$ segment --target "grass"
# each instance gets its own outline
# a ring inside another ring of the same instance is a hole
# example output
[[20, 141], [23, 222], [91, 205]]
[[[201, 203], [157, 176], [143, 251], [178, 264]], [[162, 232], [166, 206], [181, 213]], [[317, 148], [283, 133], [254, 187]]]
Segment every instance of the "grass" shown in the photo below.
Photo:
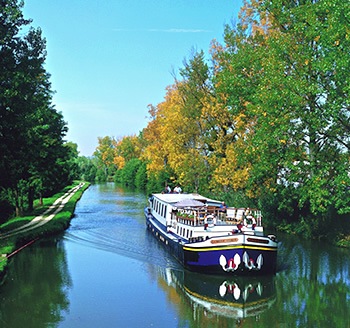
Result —
[[[38, 227], [36, 227], [28, 231], [24, 231], [8, 238], [0, 240], [0, 283], [4, 276], [5, 276], [8, 263], [8, 259], [6, 256], [25, 244], [29, 241], [39, 238], [54, 235], [60, 233], [69, 227], [70, 222], [74, 214], [76, 204], [81, 197], [84, 191], [89, 187], [90, 183], [85, 183], [83, 187], [78, 190], [69, 200], [61, 211], [55, 215], [53, 219], [46, 223]], [[26, 216], [14, 218], [1, 225], [0, 228], [1, 233], [6, 233], [22, 226], [30, 222], [34, 218], [44, 213], [54, 202], [68, 191], [79, 184], [81, 181], [75, 181], [72, 185], [68, 186], [58, 193], [49, 198], [44, 198], [43, 205], [39, 205], [39, 200], [35, 201], [34, 205], [34, 209], [32, 213], [27, 213]]]

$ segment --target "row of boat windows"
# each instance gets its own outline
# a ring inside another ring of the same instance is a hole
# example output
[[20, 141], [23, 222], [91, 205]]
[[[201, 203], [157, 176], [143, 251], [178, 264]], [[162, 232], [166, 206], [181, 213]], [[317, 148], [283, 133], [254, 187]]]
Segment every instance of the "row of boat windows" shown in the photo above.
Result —
[[186, 229], [182, 227], [177, 226], [177, 234], [182, 236], [183, 237], [188, 239], [192, 237], [192, 235], [193, 231], [189, 229]]
[[166, 217], [166, 213], [167, 205], [163, 204], [165, 203], [161, 203], [157, 200], [155, 198], [152, 204], [153, 209], [160, 215], [165, 218]]
[[[158, 201], [155, 198], [152, 204], [153, 209], [160, 215], [165, 218], [166, 216], [167, 205]], [[192, 230], [177, 226], [177, 234], [183, 237], [188, 239], [192, 237], [193, 230], [192, 232]]]

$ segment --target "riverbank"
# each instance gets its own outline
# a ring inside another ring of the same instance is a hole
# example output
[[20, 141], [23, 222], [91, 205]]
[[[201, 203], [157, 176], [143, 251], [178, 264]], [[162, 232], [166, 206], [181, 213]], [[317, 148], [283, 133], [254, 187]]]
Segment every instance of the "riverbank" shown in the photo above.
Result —
[[[339, 217], [333, 220], [328, 226], [322, 227], [317, 226], [314, 230], [310, 221], [303, 220], [297, 223], [282, 223], [276, 226], [276, 235], [279, 232], [285, 233], [289, 235], [295, 235], [300, 237], [306, 240], [316, 240], [321, 241], [336, 247], [343, 248], [350, 248], [350, 223], [348, 217]], [[317, 222], [315, 219], [314, 223]]]
[[67, 229], [71, 220], [74, 216], [74, 212], [76, 204], [86, 189], [91, 185], [86, 182], [76, 181], [70, 186], [68, 186], [58, 193], [49, 198], [44, 198], [42, 206], [36, 200], [33, 212], [24, 217], [17, 217], [8, 221], [0, 226], [0, 285], [6, 273], [9, 259], [21, 249], [30, 244], [43, 237], [57, 234]]

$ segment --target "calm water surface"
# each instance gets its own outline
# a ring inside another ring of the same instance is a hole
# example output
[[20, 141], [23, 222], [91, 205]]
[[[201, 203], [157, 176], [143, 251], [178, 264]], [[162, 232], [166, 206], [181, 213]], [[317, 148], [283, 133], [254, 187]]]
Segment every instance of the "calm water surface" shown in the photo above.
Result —
[[41, 241], [19, 253], [11, 262], [7, 277], [0, 289], [0, 328], [78, 327], [234, 327], [350, 327], [350, 251], [334, 248], [323, 243], [302, 241], [290, 236], [278, 235], [280, 240], [278, 273], [271, 277], [243, 279], [200, 275], [185, 271], [157, 242], [146, 230], [142, 211], [147, 200], [145, 195], [126, 190], [111, 184], [90, 186], [76, 206], [76, 217], [71, 221], [71, 226], [62, 236]]

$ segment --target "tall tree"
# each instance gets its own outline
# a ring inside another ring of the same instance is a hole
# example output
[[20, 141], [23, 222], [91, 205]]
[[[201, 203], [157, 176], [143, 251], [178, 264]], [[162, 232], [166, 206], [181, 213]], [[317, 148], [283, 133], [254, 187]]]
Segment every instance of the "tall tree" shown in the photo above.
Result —
[[[164, 124], [164, 119], [166, 115], [160, 103], [158, 106], [149, 105], [150, 122], [148, 123], [147, 127], [143, 129], [143, 137], [145, 141], [145, 147], [144, 151], [141, 155], [141, 159], [147, 163], [147, 170], [150, 175], [154, 175], [157, 177], [162, 171], [166, 170], [168, 158], [168, 151], [165, 146], [163, 140], [162, 131]], [[167, 95], [170, 91], [170, 86], [167, 89]], [[166, 94], [165, 100], [167, 98]]]
[[[298, 201], [300, 206], [311, 204], [311, 210], [314, 214], [327, 211], [331, 207], [337, 206], [340, 211], [349, 210], [349, 204], [344, 199], [344, 193], [349, 182], [348, 142], [349, 138], [349, 109], [348, 94], [349, 77], [343, 73], [349, 69], [350, 55], [345, 49], [349, 46], [349, 39], [346, 27], [349, 21], [350, 9], [349, 3], [336, 0], [326, 1], [319, 0], [285, 4], [277, 2], [265, 2], [262, 8], [270, 13], [271, 21], [274, 32], [268, 40], [269, 55], [263, 66], [266, 72], [264, 84], [269, 86], [269, 92], [262, 93], [260, 108], [268, 114], [262, 119], [261, 127], [271, 125], [272, 118], [276, 149], [284, 154], [280, 164], [283, 174], [283, 181], [288, 185], [293, 184], [298, 187]], [[261, 128], [257, 138], [273, 129]], [[271, 143], [266, 143], [267, 147], [271, 148]]]
[[[216, 121], [218, 129], [217, 141], [213, 144], [214, 149], [213, 160], [216, 164], [216, 168], [213, 173], [212, 186], [218, 191], [241, 190], [251, 196], [255, 196], [252, 190], [257, 191], [257, 185], [252, 188], [248, 184], [252, 168], [252, 160], [248, 152], [249, 141], [252, 139], [259, 115], [253, 108], [257, 102], [256, 93], [260, 85], [263, 74], [262, 62], [264, 58], [265, 37], [259, 33], [257, 28], [253, 28], [247, 23], [246, 18], [241, 20], [234, 26], [226, 25], [224, 34], [225, 46], [213, 41], [211, 52], [214, 64], [214, 82], [218, 103], [217, 107], [222, 109]], [[259, 160], [261, 153], [255, 149], [253, 157]], [[270, 174], [274, 173], [269, 162]]]
[[0, 162], [1, 187], [9, 189], [17, 209], [17, 215], [26, 206], [32, 207], [33, 194], [38, 186], [41, 190], [53, 190], [67, 183], [69, 179], [67, 175], [66, 160], [67, 153], [63, 147], [63, 138], [67, 130], [62, 115], [55, 110], [51, 103], [52, 99], [52, 92], [49, 80], [50, 76], [46, 71], [44, 67], [46, 56], [46, 42], [42, 37], [40, 29], [29, 28], [25, 34], [24, 26], [28, 25], [31, 21], [23, 19], [22, 11], [23, 1], [1, 1], [0, 16], [0, 67], [0, 147], [2, 154]]
[[165, 117], [165, 139], [168, 140], [169, 158], [169, 163], [176, 175], [176, 179], [185, 189], [200, 191], [207, 191], [211, 172], [210, 161], [210, 155], [212, 151], [212, 143], [215, 141], [217, 133], [215, 111], [216, 100], [211, 80], [211, 71], [206, 61], [204, 51], [194, 52], [189, 59], [184, 61], [184, 66], [180, 71], [181, 80], [176, 82], [168, 96], [167, 100], [164, 104], [167, 114]]
[[98, 137], [98, 146], [95, 151], [94, 154], [97, 160], [98, 164], [98, 169], [100, 173], [99, 175], [99, 179], [105, 181], [110, 177], [114, 175], [116, 169], [114, 161], [115, 157], [115, 150], [117, 145], [117, 141], [112, 137], [107, 136], [103, 137]]

